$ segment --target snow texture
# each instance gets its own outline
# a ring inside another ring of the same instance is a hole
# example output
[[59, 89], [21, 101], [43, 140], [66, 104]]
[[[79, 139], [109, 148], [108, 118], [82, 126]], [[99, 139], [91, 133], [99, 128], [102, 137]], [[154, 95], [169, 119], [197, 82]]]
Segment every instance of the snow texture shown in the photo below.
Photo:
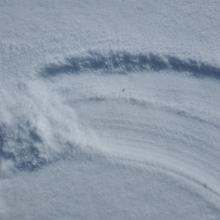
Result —
[[220, 220], [220, 54], [220, 2], [216, 0], [146, 0], [114, 0], [110, 1], [96, 0], [19, 0], [0, 0], [0, 198], [0, 220], [77, 219], [137, 219], [174, 220], [178, 219], [201, 220]]

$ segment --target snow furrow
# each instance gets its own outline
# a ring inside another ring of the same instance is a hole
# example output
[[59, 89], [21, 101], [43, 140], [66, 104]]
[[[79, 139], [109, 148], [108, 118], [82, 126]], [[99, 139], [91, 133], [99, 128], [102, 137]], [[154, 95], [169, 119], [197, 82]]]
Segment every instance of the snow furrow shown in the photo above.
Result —
[[150, 70], [157, 71], [168, 70], [177, 72], [187, 72], [196, 77], [208, 77], [216, 79], [220, 79], [220, 67], [202, 61], [196, 60], [189, 58], [182, 59], [175, 56], [169, 55], [163, 55], [155, 53], [131, 53], [127, 51], [111, 51], [108, 53], [102, 53], [94, 51], [89, 51], [87, 56], [74, 56], [65, 58], [65, 63], [52, 63], [45, 66], [42, 70], [42, 75], [46, 77], [51, 77], [68, 73], [75, 74], [82, 72], [89, 71], [96, 71], [98, 70], [103, 72], [112, 74], [117, 73], [126, 74], [130, 72], [139, 71]]

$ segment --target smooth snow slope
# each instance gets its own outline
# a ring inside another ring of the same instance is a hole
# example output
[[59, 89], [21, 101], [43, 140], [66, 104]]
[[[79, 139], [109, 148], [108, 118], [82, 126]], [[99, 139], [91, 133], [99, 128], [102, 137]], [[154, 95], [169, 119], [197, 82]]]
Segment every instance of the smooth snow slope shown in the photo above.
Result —
[[220, 1], [188, 0], [103, 1], [51, 0], [0, 0], [0, 167], [0, 220], [75, 219], [193, 219], [216, 220], [220, 219], [220, 55]]

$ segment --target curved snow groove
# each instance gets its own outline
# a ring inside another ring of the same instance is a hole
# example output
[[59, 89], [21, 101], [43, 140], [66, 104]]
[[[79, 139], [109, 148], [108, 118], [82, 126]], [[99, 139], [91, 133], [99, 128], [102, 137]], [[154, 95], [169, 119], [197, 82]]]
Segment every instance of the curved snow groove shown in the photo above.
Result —
[[[76, 158], [76, 155], [83, 154], [83, 153], [80, 147], [72, 143], [66, 143], [61, 152], [56, 152], [54, 156], [54, 154], [44, 156], [41, 151], [44, 147], [45, 144], [37, 129], [30, 121], [27, 120], [11, 127], [4, 124], [0, 124], [0, 159], [12, 161], [15, 168], [19, 170], [23, 170], [32, 171], [40, 168], [50, 163], [52, 163], [58, 160], [72, 157]], [[219, 128], [218, 125], [192, 114], [189, 112], [183, 110], [172, 108], [168, 106], [162, 106], [157, 104], [134, 98], [119, 98], [97, 97], [88, 97], [88, 98], [80, 100], [76, 102], [109, 102], [107, 101], [125, 102], [132, 105], [137, 105], [146, 108], [158, 108], [169, 113], [177, 115], [181, 117], [188, 118], [210, 125], [216, 128]]]
[[[4, 124], [0, 124], [0, 159], [8, 160], [12, 161], [15, 168], [19, 170], [23, 170], [32, 171], [40, 168], [46, 165], [55, 161], [69, 157], [73, 157], [86, 152], [81, 152], [80, 146], [70, 143], [66, 143], [61, 152], [56, 152], [55, 155], [44, 156], [41, 151], [44, 147], [45, 144], [36, 127], [28, 120], [20, 122], [12, 127], [10, 127]], [[140, 107], [147, 108], [160, 109], [169, 113], [177, 115], [181, 117], [188, 118], [210, 125], [216, 128], [219, 128], [218, 125], [204, 119], [198, 116], [194, 115], [189, 112], [180, 109], [172, 108], [168, 106], [158, 105], [154, 103], [145, 101], [145, 100], [134, 98], [126, 98], [103, 97], [95, 96], [82, 99], [76, 100], [75, 104], [82, 102], [106, 102], [113, 101], [121, 103], [124, 102], [133, 105], [142, 106]]]
[[125, 51], [111, 51], [108, 53], [104, 54], [97, 52], [89, 51], [87, 56], [79, 56], [67, 57], [64, 63], [52, 63], [45, 66], [42, 70], [42, 75], [45, 77], [51, 77], [67, 73], [77, 74], [83, 71], [95, 71], [100, 70], [106, 73], [119, 73], [126, 74], [132, 71], [139, 71], [150, 70], [158, 72], [164, 70], [170, 70], [178, 72], [187, 72], [191, 73], [194, 77], [204, 77], [204, 76], [213, 78], [220, 79], [220, 67], [218, 67], [208, 63], [191, 59], [192, 58], [183, 59], [170, 55], [162, 55], [154, 53], [139, 53], [133, 54], [129, 52]]
[[173, 175], [177, 177], [177, 178], [181, 178], [185, 180], [187, 182], [192, 183], [203, 188], [204, 189], [213, 194], [219, 198], [220, 198], [220, 192], [214, 189], [206, 183], [199, 180], [195, 178], [194, 177], [173, 168], [159, 163], [154, 161], [141, 161], [133, 159], [122, 158], [118, 156], [112, 156], [121, 160], [121, 161], [125, 160], [129, 162], [134, 162], [138, 164], [142, 164], [146, 166], [154, 168], [160, 170], [168, 175]]
[[112, 97], [96, 96], [92, 96], [94, 97], [90, 97], [83, 99], [77, 100], [76, 103], [85, 102], [85, 103], [92, 102], [107, 102], [112, 101], [128, 103], [129, 104], [139, 106], [146, 108], [162, 109], [160, 110], [165, 111], [168, 113], [174, 114], [178, 115], [177, 116], [193, 120], [193, 121], [197, 121], [212, 126], [217, 129], [220, 129], [220, 126], [216, 123], [212, 121], [208, 121], [208, 120], [203, 118], [188, 111], [181, 109], [180, 109], [166, 105], [161, 105], [151, 102], [142, 99], [134, 98], [128, 97], [130, 98], [116, 97]]
[[[37, 132], [29, 122], [26, 122], [23, 126], [18, 125], [21, 132], [19, 135], [13, 134], [12, 130], [3, 124], [0, 128], [0, 159], [10, 160], [14, 163], [14, 168], [21, 171], [34, 171], [43, 167], [47, 165], [63, 159], [74, 159], [78, 160], [87, 159], [91, 159], [92, 155], [82, 151], [79, 146], [74, 146], [70, 144], [67, 144], [63, 151], [52, 157], [46, 159], [41, 153], [37, 145], [43, 142]], [[146, 161], [138, 161], [131, 159], [119, 158], [119, 156], [109, 155], [111, 157], [120, 159], [120, 161], [127, 161], [134, 162], [138, 164], [143, 164], [154, 168], [159, 169], [168, 174], [177, 176], [178, 178], [182, 178], [189, 182], [191, 182], [203, 188], [218, 197], [220, 197], [220, 193], [208, 185], [195, 178], [190, 176], [185, 173], [163, 165], [157, 162]], [[102, 159], [106, 157], [98, 151], [93, 153], [93, 157], [101, 156]], [[12, 148], [8, 148], [8, 142], [13, 143], [18, 146], [16, 149]]]
[[[36, 129], [28, 121], [22, 125], [18, 125], [19, 127], [20, 133], [18, 134], [13, 133], [13, 129], [8, 128], [6, 125], [0, 125], [0, 159], [9, 160], [13, 162], [15, 169], [22, 171], [34, 171], [43, 167], [47, 165], [63, 159], [71, 159], [80, 160], [85, 159], [87, 160], [92, 158], [90, 157], [97, 157], [106, 158], [101, 152], [97, 151], [90, 154], [81, 150], [80, 146], [76, 146], [69, 143], [68, 142], [61, 152], [46, 159], [41, 153], [39, 149], [39, 144], [44, 144]], [[132, 159], [119, 158], [119, 156], [109, 155], [113, 158], [117, 158], [121, 161], [135, 162], [138, 164], [143, 163], [144, 165], [152, 167], [156, 169], [160, 169], [170, 175], [174, 175], [180, 178], [182, 178], [199, 186], [218, 197], [220, 197], [220, 193], [207, 184], [184, 173], [180, 171], [174, 169], [170, 167], [165, 166], [157, 162], [146, 161], [137, 161]], [[16, 145], [16, 148], [9, 147], [9, 145]]]

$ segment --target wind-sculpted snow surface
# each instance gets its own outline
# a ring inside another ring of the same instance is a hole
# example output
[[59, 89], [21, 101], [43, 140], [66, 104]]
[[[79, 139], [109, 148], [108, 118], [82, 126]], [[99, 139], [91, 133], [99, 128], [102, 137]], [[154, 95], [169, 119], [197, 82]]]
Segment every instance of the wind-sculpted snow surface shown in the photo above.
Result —
[[98, 52], [92, 51], [94, 52], [89, 52], [87, 56], [77, 57], [75, 56], [66, 58], [64, 63], [54, 63], [47, 65], [42, 69], [42, 73], [44, 76], [51, 77], [62, 74], [69, 73], [75, 74], [86, 71], [95, 71], [99, 70], [105, 73], [121, 73], [126, 74], [130, 72], [139, 71], [150, 70], [157, 71], [168, 70], [178, 72], [187, 72], [197, 77], [208, 77], [218, 79], [220, 79], [220, 67], [215, 66], [208, 63], [195, 60], [191, 59], [181, 59], [177, 57], [170, 55], [161, 55], [153, 53], [139, 53], [133, 54], [126, 51], [112, 51], [108, 53], [104, 54]]
[[[94, 74], [96, 71], [100, 73], [109, 73], [113, 75], [136, 74], [140, 73], [145, 74], [151, 74], [155, 71], [166, 73], [171, 71], [174, 76], [180, 72], [188, 73], [199, 77], [204, 76], [218, 80], [220, 69], [204, 62], [196, 61], [190, 59], [182, 60], [176, 57], [170, 56], [162, 56], [151, 53], [144, 55], [144, 53], [133, 54], [128, 52], [115, 52], [111, 51], [106, 55], [96, 52], [91, 52], [86, 56], [66, 58], [66, 63], [54, 64], [46, 65], [41, 71], [43, 77], [51, 77], [69, 73], [85, 73]], [[54, 142], [62, 142], [63, 146], [59, 149], [47, 146], [51, 144], [47, 137], [40, 134], [42, 131], [37, 126], [33, 120], [23, 116], [25, 118], [14, 119], [12, 125], [8, 125], [2, 121], [0, 128], [0, 155], [3, 161], [11, 161], [13, 164], [13, 169], [32, 171], [50, 163], [54, 161], [72, 156], [71, 152], [75, 152], [76, 146], [78, 150], [82, 145], [92, 145], [92, 142], [83, 143], [79, 142], [76, 144], [75, 139], [69, 140], [65, 140], [65, 136], [61, 137], [63, 131], [57, 131], [52, 125], [55, 119], [48, 115], [46, 119], [49, 126], [49, 131]], [[167, 104], [165, 105], [157, 104], [139, 97], [127, 96], [127, 92], [122, 88], [120, 97], [104, 96], [94, 96], [82, 98], [78, 97], [73, 98], [74, 108], [69, 110], [71, 114], [75, 114], [75, 109], [83, 103], [93, 106], [95, 104], [99, 109], [99, 105], [106, 105], [110, 103], [121, 105], [129, 105], [125, 109], [129, 108], [129, 106], [141, 109], [146, 109], [146, 114], [148, 109], [162, 112], [164, 114], [172, 115], [176, 118], [181, 118], [187, 121], [198, 123], [211, 127], [217, 131], [220, 127], [220, 124], [214, 119], [204, 118], [187, 110], [180, 108], [171, 106]], [[59, 123], [66, 128], [72, 129], [71, 125], [68, 121], [64, 122], [62, 116]], [[57, 97], [56, 105], [60, 105], [62, 98], [59, 97], [60, 93]], [[55, 95], [49, 96], [47, 105], [50, 105], [49, 100]], [[161, 136], [162, 134], [159, 128], [158, 135]], [[161, 76], [156, 76], [159, 81]], [[74, 119], [76, 124], [79, 119]], [[55, 107], [51, 106], [51, 111]], [[58, 114], [62, 114], [60, 111]], [[81, 120], [86, 116], [83, 116]]]
[[[206, 216], [211, 216], [210, 219], [218, 219], [220, 212], [219, 206], [220, 202], [220, 154], [219, 143], [220, 121], [218, 96], [219, 92], [218, 68], [198, 61], [181, 60], [177, 58], [166, 56], [166, 60], [158, 55], [133, 55], [128, 52], [110, 52], [108, 57], [94, 52], [85, 57], [73, 58], [68, 58], [65, 64], [52, 64], [40, 69], [41, 75], [34, 81], [26, 81], [25, 86], [15, 86], [17, 95], [23, 97], [23, 101], [15, 107], [6, 93], [2, 93], [2, 101], [7, 99], [7, 114], [2, 107], [2, 115], [0, 132], [1, 179], [3, 190], [0, 189], [1, 198], [5, 199], [8, 206], [3, 202], [3, 210], [10, 206], [17, 207], [12, 211], [4, 211], [2, 216], [6, 219], [12, 219], [19, 215], [24, 216], [33, 215], [34, 210], [27, 203], [33, 193], [36, 207], [39, 207], [46, 191], [51, 192], [47, 199], [55, 196], [53, 190], [61, 189], [57, 192], [61, 198], [62, 206], [52, 202], [52, 206], [56, 207], [55, 213], [48, 202], [43, 209], [45, 212], [37, 214], [37, 218], [54, 215], [61, 217], [61, 213], [68, 212], [71, 217], [76, 215], [83, 219], [88, 215], [99, 219], [112, 216], [117, 219], [129, 218], [130, 216], [142, 218], [146, 217], [163, 219], [164, 212], [168, 212], [165, 219], [174, 219], [178, 216], [182, 219], [207, 219]], [[95, 200], [97, 205], [101, 207], [100, 198], [106, 203], [98, 215], [96, 211], [96, 206], [82, 213], [81, 208], [89, 205], [87, 195]], [[17, 197], [22, 200], [26, 211], [21, 211], [18, 201], [11, 200], [14, 193], [18, 193], [17, 189], [26, 195]], [[45, 185], [55, 173], [59, 173], [54, 177], [56, 182], [51, 185], [52, 191]], [[71, 200], [68, 195], [74, 195], [77, 191], [81, 192], [82, 200], [78, 201], [74, 196]], [[33, 182], [39, 182], [39, 187], [35, 185], [38, 196], [33, 191]], [[63, 189], [71, 186], [69, 194], [63, 193]], [[19, 185], [18, 189], [11, 181], [15, 178]], [[31, 185], [24, 186], [30, 175]], [[114, 210], [114, 214], [109, 214], [108, 209]], [[122, 201], [123, 197], [128, 201], [125, 205]], [[71, 208], [68, 204], [80, 204]], [[174, 60], [178, 60], [179, 64], [174, 66]], [[155, 212], [153, 207], [158, 207], [159, 211]], [[69, 61], [69, 69], [64, 68]], [[93, 189], [99, 196], [93, 195]], [[183, 198], [179, 201], [179, 192]], [[124, 207], [129, 209], [123, 213]], [[203, 214], [195, 214], [202, 210]], [[117, 203], [117, 209], [112, 205]], [[117, 199], [116, 194], [122, 198]], [[163, 199], [168, 204], [164, 205]], [[154, 74], [158, 71], [162, 74]], [[146, 203], [149, 207], [145, 208]]]
[[191, 1], [183, 0], [113, 1], [91, 0], [79, 1], [59, 0], [12, 0], [8, 1], [0, 0], [0, 220], [40, 220], [104, 219], [201, 220], [220, 220], [220, 67], [219, 56], [220, 46], [219, 39], [220, 3], [216, 1], [196, 0]]

